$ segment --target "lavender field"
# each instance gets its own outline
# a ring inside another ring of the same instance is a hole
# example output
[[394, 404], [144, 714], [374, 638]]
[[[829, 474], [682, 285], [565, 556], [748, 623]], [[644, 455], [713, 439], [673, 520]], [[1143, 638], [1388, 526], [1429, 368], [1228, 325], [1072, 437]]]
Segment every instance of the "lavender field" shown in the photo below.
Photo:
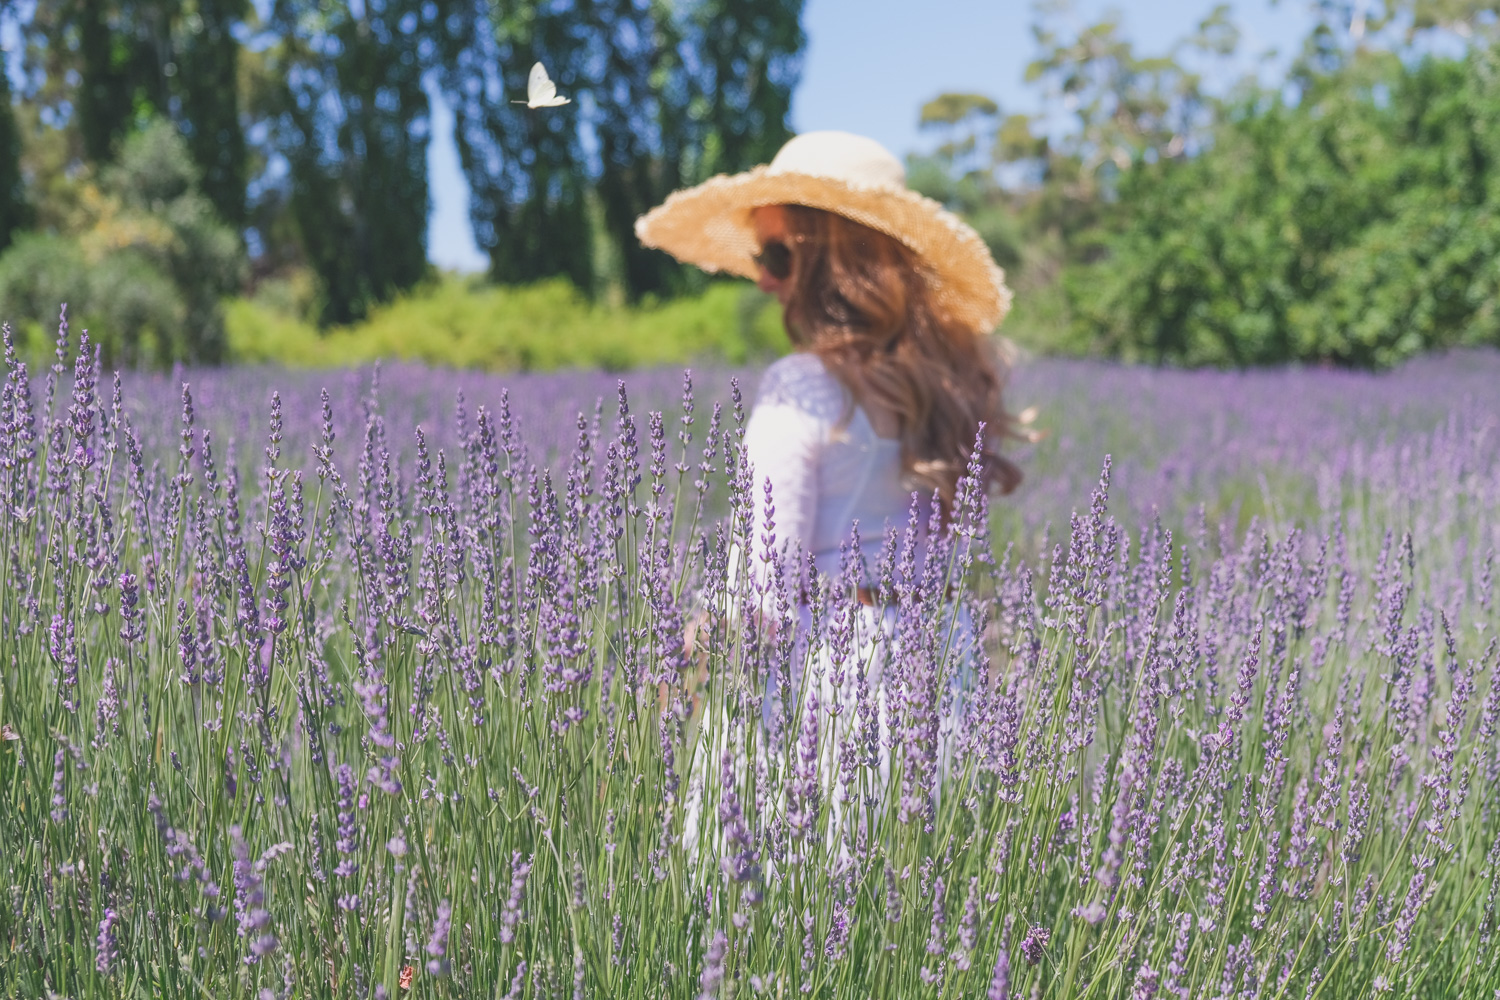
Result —
[[[738, 446], [754, 372], [502, 377], [400, 368], [334, 374], [249, 370], [106, 375], [73, 336], [50, 370], [28, 371], [7, 343], [0, 434], [0, 989], [6, 996], [943, 997], [1491, 997], [1500, 985], [1496, 869], [1500, 862], [1500, 623], [1493, 587], [1500, 533], [1500, 354], [1428, 358], [1383, 376], [1330, 372], [1188, 373], [1039, 360], [1015, 373], [1012, 406], [1038, 406], [1041, 440], [1017, 448], [1029, 480], [1015, 496], [987, 500], [970, 489], [919, 567], [913, 538], [889, 537], [880, 565], [824, 567], [824, 577], [741, 585], [753, 477]], [[893, 633], [862, 642], [855, 583], [897, 580]], [[954, 651], [949, 584], [984, 638], [974, 663]]]

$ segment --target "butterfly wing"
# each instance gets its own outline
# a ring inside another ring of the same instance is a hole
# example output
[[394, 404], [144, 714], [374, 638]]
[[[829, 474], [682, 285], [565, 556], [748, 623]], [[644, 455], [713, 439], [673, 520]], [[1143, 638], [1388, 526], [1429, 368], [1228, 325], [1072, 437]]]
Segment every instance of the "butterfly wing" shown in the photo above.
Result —
[[529, 75], [528, 86], [527, 105], [532, 108], [544, 106], [552, 106], [556, 97], [556, 87], [549, 77], [544, 65], [539, 61], [532, 68]]

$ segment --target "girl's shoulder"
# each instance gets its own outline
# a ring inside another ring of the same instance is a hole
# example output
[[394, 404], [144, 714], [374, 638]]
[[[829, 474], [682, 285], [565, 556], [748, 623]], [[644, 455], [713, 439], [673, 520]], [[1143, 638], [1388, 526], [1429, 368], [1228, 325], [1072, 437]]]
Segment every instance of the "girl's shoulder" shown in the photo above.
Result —
[[797, 352], [774, 361], [765, 371], [757, 391], [757, 406], [786, 406], [805, 411], [813, 416], [831, 421], [838, 421], [849, 403], [844, 388], [827, 369], [819, 356], [810, 352]]

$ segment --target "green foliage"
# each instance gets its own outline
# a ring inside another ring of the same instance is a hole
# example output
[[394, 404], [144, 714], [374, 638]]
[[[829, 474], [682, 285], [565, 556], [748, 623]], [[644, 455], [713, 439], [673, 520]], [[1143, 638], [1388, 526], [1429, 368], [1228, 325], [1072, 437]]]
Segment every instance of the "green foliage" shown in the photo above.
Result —
[[[634, 219], [680, 186], [767, 160], [789, 135], [786, 119], [803, 49], [802, 0], [692, 0], [682, 3], [599, 0], [478, 4], [460, 0], [390, 0], [380, 3], [290, 1], [258, 6], [240, 0], [146, 3], [136, 0], [39, 0], [15, 17], [24, 45], [23, 120], [32, 133], [27, 165], [36, 176], [40, 223], [66, 234], [90, 207], [77, 178], [93, 179], [119, 156], [123, 142], [155, 117], [168, 117], [186, 140], [204, 196], [249, 245], [261, 280], [309, 268], [316, 276], [319, 325], [348, 325], [427, 277], [427, 152], [432, 128], [428, 87], [438, 86], [455, 108], [460, 159], [470, 183], [476, 237], [491, 257], [491, 277], [512, 284], [564, 275], [582, 290], [635, 300], [702, 289], [707, 279], [634, 239]], [[573, 104], [540, 112], [516, 106], [533, 62], [544, 61]], [[0, 122], [0, 249], [10, 221], [5, 209], [4, 124]], [[189, 326], [201, 308], [188, 302]]]
[[286, 159], [285, 202], [304, 256], [321, 281], [320, 323], [349, 323], [423, 278], [427, 271], [426, 244], [429, 203], [426, 154], [430, 136], [430, 107], [421, 78], [434, 65], [447, 17], [460, 13], [458, 3], [401, 0], [377, 5], [290, 0], [274, 6], [270, 24], [278, 40], [268, 54], [267, 76], [274, 82], [265, 98], [271, 148]]
[[992, 98], [976, 93], [944, 93], [923, 105], [919, 114], [919, 127], [924, 130], [941, 130], [947, 136], [936, 152], [938, 160], [953, 166], [971, 162], [978, 150], [980, 134], [988, 123], [1000, 113], [999, 105]]
[[1228, 5], [1220, 4], [1198, 25], [1197, 30], [1161, 56], [1141, 56], [1123, 35], [1118, 13], [1111, 13], [1069, 38], [1044, 18], [1033, 30], [1041, 53], [1026, 69], [1026, 80], [1040, 84], [1047, 99], [1070, 109], [1078, 127], [1064, 139], [1061, 152], [1080, 162], [1087, 180], [1105, 163], [1123, 171], [1140, 160], [1183, 155], [1195, 129], [1211, 110], [1200, 74], [1189, 69], [1183, 56], [1228, 55], [1236, 48], [1239, 36], [1228, 16]]
[[110, 364], [165, 365], [177, 360], [213, 363], [224, 358], [223, 297], [238, 288], [245, 261], [237, 235], [219, 220], [207, 199], [198, 189], [198, 176], [185, 142], [171, 123], [159, 120], [127, 139], [116, 162], [80, 188], [79, 205], [61, 234], [24, 234], [0, 259], [0, 316], [15, 319], [57, 315], [59, 303], [68, 302], [73, 324], [88, 328]]
[[239, 79], [241, 46], [234, 33], [248, 12], [247, 0], [197, 0], [188, 16], [177, 53], [177, 78], [192, 85], [181, 87], [179, 125], [186, 135], [191, 156], [201, 172], [201, 189], [221, 219], [238, 228], [246, 222], [246, 188], [250, 171], [245, 133], [241, 120], [242, 104]]
[[72, 133], [71, 153], [81, 161], [68, 166], [101, 165], [113, 161], [126, 137], [156, 116], [169, 118], [187, 138], [189, 153], [202, 180], [201, 188], [220, 216], [236, 227], [244, 222], [248, 173], [239, 76], [241, 45], [235, 33], [246, 29], [247, 0], [172, 0], [166, 3], [145, 0], [39, 0], [17, 24], [25, 44], [22, 65], [28, 82], [23, 96], [40, 109], [52, 129]]
[[[928, 157], [910, 158], [911, 184], [965, 216], [984, 237], [1018, 295], [1006, 332], [1025, 347], [1056, 353], [1094, 352], [1162, 363], [1227, 366], [1308, 362], [1382, 368], [1424, 350], [1499, 342], [1500, 175], [1492, 165], [1500, 161], [1500, 70], [1491, 43], [1500, 25], [1484, 5], [1465, 0], [1403, 0], [1371, 5], [1318, 0], [1315, 26], [1284, 84], [1267, 90], [1246, 82], [1223, 100], [1204, 90], [1205, 64], [1234, 53], [1239, 34], [1221, 5], [1164, 56], [1138, 55], [1115, 14], [1077, 30], [1065, 30], [1067, 3], [1044, 5], [1034, 32], [1040, 51], [1026, 75], [1044, 91], [1041, 116], [1004, 116], [980, 95], [943, 94], [923, 107], [922, 126], [948, 130], [947, 141]], [[1424, 40], [1434, 28], [1471, 41], [1460, 59], [1425, 55]], [[1071, 118], [1070, 130], [1037, 126]], [[989, 162], [977, 162], [988, 138]]]
[[6, 74], [0, 72], [0, 252], [9, 246], [18, 230], [31, 221], [32, 213], [21, 168], [22, 140], [16, 114], [12, 105], [10, 85]]
[[[234, 300], [227, 308], [231, 359], [242, 362], [272, 362], [297, 367], [340, 367], [391, 357], [447, 367], [501, 371], [593, 367], [620, 370], [658, 365], [697, 363], [746, 363], [782, 354], [789, 348], [774, 301], [743, 282], [715, 282], [702, 295], [635, 307], [610, 308], [589, 301], [573, 284], [560, 278], [521, 287], [486, 286], [455, 277], [418, 289], [372, 311], [363, 323], [322, 332], [267, 300]], [[275, 298], [285, 301], [289, 289], [275, 288]]]
[[71, 325], [89, 330], [109, 360], [159, 364], [170, 361], [185, 324], [186, 309], [181, 296], [168, 278], [134, 247], [107, 255], [92, 266], [76, 239], [48, 234], [22, 234], [0, 259], [0, 317], [17, 324], [31, 355], [42, 355], [51, 336], [32, 317], [58, 316], [60, 304], [67, 304]]
[[[1079, 334], [1061, 283], [1062, 276], [1099, 258], [1119, 174], [1136, 164], [1183, 158], [1196, 150], [1217, 106], [1204, 91], [1201, 74], [1187, 68], [1232, 53], [1239, 37], [1223, 5], [1214, 8], [1195, 30], [1163, 55], [1140, 55], [1126, 38], [1117, 12], [1075, 31], [1065, 27], [1073, 18], [1066, 2], [1040, 5], [1034, 31], [1039, 55], [1027, 68], [1027, 78], [1042, 90], [1041, 115], [1006, 114], [984, 94], [942, 93], [922, 107], [920, 127], [943, 132], [944, 140], [930, 156], [908, 157], [908, 183], [966, 218], [984, 240], [1016, 293], [1016, 307], [1004, 331], [1014, 341], [1039, 352], [1078, 353], [1093, 349], [1093, 337]], [[1051, 124], [1069, 118], [1073, 127], [1059, 134]]]
[[[457, 149], [470, 186], [476, 240], [490, 257], [492, 278], [512, 284], [565, 275], [581, 288], [612, 284], [633, 301], [701, 286], [701, 281], [666, 255], [643, 247], [634, 236], [634, 220], [676, 189], [718, 172], [741, 170], [769, 159], [789, 135], [786, 119], [805, 41], [799, 22], [804, 0], [694, 0], [682, 3], [595, 0], [585, 3], [494, 5], [458, 58], [442, 67], [444, 93], [455, 108]], [[530, 66], [540, 59], [572, 105], [535, 111], [510, 102], [525, 93]], [[611, 273], [597, 274], [591, 233], [603, 234]]]
[[1122, 356], [1192, 364], [1237, 365], [1311, 361], [1382, 368], [1421, 351], [1461, 345], [1500, 344], [1500, 321], [1494, 306], [1500, 291], [1500, 139], [1500, 86], [1491, 52], [1480, 48], [1462, 60], [1429, 58], [1410, 68], [1392, 56], [1367, 56], [1344, 67], [1296, 105], [1265, 97], [1236, 109], [1215, 132], [1213, 148], [1190, 160], [1137, 167], [1121, 179], [1115, 229], [1106, 239], [1107, 256], [1068, 275], [1066, 285], [1076, 322], [1108, 351]]

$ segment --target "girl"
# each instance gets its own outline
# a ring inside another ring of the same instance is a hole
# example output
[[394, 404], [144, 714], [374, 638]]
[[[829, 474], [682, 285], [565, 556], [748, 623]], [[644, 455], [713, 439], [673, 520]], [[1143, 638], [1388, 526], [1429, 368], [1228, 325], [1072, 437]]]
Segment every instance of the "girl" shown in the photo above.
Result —
[[[902, 810], [924, 808], [946, 768], [962, 713], [962, 692], [972, 685], [969, 615], [945, 594], [920, 593], [928, 525], [948, 523], [965, 470], [976, 471], [980, 489], [1010, 492], [1022, 475], [998, 447], [1014, 428], [1000, 397], [1008, 365], [990, 334], [1008, 310], [1011, 295], [985, 244], [972, 229], [936, 203], [906, 188], [901, 162], [872, 140], [840, 132], [814, 132], [789, 140], [770, 164], [681, 191], [636, 222], [641, 241], [706, 269], [749, 276], [781, 303], [793, 353], [768, 367], [747, 425], [745, 442], [756, 508], [748, 565], [756, 593], [788, 587], [800, 597], [797, 643], [784, 669], [770, 669], [761, 705], [772, 748], [793, 767], [813, 754], [834, 807], [827, 836], [842, 828], [842, 803], [856, 797], [877, 806], [891, 777], [892, 751], [901, 740]], [[909, 537], [912, 549], [907, 559], [880, 558], [887, 538]], [[862, 758], [879, 769], [861, 792], [855, 773]], [[837, 575], [846, 589], [808, 596]], [[831, 609], [815, 621], [811, 604]], [[793, 752], [793, 740], [817, 745]]]

